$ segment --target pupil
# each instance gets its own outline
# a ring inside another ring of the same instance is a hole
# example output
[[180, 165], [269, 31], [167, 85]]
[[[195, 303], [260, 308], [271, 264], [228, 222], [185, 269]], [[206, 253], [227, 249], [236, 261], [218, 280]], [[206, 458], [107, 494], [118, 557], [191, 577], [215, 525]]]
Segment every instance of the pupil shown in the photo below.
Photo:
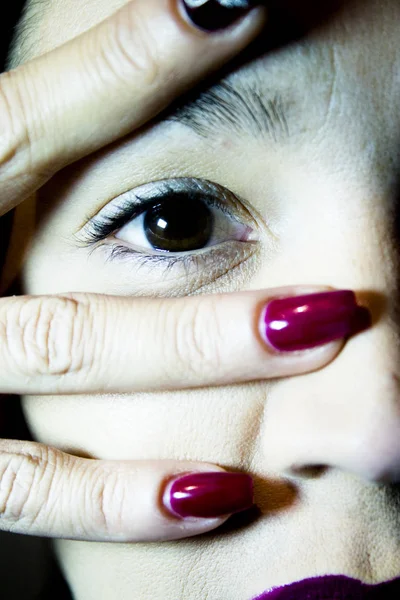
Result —
[[150, 244], [156, 249], [172, 252], [180, 252], [201, 249], [209, 242], [213, 229], [213, 215], [204, 201], [185, 193], [186, 194], [177, 194], [172, 198], [158, 203], [145, 212], [144, 223], [145, 234]]

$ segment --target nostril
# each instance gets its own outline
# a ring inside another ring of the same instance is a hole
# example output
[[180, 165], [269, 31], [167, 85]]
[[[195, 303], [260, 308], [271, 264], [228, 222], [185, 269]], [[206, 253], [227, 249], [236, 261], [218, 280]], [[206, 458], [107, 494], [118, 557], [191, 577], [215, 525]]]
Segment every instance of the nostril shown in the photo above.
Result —
[[325, 465], [293, 465], [290, 470], [290, 474], [297, 478], [306, 479], [316, 479], [324, 475], [329, 468]]

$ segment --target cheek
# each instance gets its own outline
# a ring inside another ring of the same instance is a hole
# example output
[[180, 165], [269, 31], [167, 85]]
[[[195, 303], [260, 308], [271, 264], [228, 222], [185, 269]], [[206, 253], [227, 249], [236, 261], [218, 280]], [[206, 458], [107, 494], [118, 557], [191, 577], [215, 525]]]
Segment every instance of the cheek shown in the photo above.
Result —
[[255, 384], [197, 391], [171, 392], [160, 394], [143, 393], [134, 395], [31, 397], [23, 398], [23, 409], [34, 437], [42, 442], [79, 455], [105, 459], [178, 459], [208, 461], [239, 467], [250, 459], [248, 449], [260, 422], [260, 411], [264, 411], [265, 384]]

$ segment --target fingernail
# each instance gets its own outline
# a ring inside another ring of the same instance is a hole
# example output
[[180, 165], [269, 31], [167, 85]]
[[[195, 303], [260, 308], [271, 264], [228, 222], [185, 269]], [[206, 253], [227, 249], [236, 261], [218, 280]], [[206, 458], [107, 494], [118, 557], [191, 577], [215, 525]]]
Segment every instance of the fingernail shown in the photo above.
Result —
[[263, 3], [262, 0], [180, 0], [185, 11], [191, 22], [196, 26], [203, 30], [211, 32], [226, 28], [242, 17], [251, 9]]
[[188, 474], [175, 480], [166, 490], [164, 496], [164, 505], [176, 516], [180, 518], [194, 517], [201, 518], [215, 518], [225, 515], [236, 513], [250, 508], [254, 505], [253, 498], [253, 480], [249, 475], [240, 473], [206, 472]]
[[272, 300], [265, 306], [261, 316], [260, 330], [263, 338], [275, 349], [282, 352], [286, 352], [304, 350], [326, 344], [337, 339], [345, 338], [368, 328], [371, 324], [371, 315], [368, 309], [357, 304], [354, 292], [350, 290], [341, 290]]

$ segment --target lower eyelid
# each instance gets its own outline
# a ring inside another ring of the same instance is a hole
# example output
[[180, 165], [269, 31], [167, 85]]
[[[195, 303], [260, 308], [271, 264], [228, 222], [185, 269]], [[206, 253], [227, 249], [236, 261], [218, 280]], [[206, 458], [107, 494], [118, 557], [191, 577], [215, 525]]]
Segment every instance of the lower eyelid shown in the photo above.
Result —
[[[108, 261], [114, 260], [128, 264], [143, 275], [142, 269], [146, 268], [150, 271], [144, 275], [149, 286], [160, 280], [160, 270], [165, 284], [167, 282], [165, 276], [171, 274], [172, 285], [177, 278], [177, 271], [182, 270], [186, 283], [190, 278], [197, 279], [207, 270], [207, 278], [211, 284], [213, 277], [219, 278], [253, 256], [258, 250], [260, 245], [258, 241], [243, 242], [233, 241], [199, 251], [186, 254], [179, 253], [153, 254], [144, 254], [124, 245], [109, 240], [102, 243], [98, 248], [102, 247], [106, 252]], [[154, 281], [151, 281], [151, 274], [155, 275]]]
[[95, 261], [93, 266], [99, 278], [104, 277], [104, 292], [112, 290], [123, 296], [162, 297], [183, 297], [196, 294], [232, 291], [240, 291], [258, 270], [261, 257], [265, 250], [263, 241], [258, 235], [258, 239], [246, 242], [232, 241], [204, 249], [195, 254], [171, 257], [167, 253], [165, 256], [143, 255], [126, 246], [122, 246], [117, 239], [108, 238], [91, 245], [83, 245]]

